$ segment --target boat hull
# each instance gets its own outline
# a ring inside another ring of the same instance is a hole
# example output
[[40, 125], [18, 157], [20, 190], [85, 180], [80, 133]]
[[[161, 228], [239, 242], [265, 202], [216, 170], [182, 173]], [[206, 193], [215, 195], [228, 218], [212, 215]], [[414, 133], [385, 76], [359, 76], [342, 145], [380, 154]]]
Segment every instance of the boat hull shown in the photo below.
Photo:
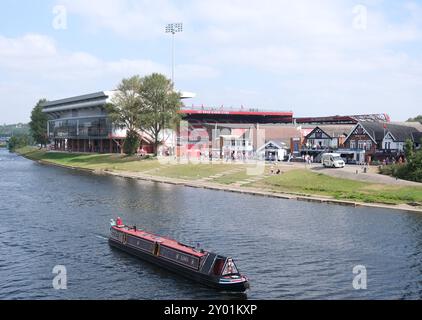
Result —
[[109, 242], [110, 246], [122, 250], [129, 254], [137, 257], [143, 260], [159, 266], [168, 270], [174, 272], [191, 280], [195, 281], [212, 288], [223, 291], [236, 292], [244, 292], [249, 289], [249, 285], [248, 281], [244, 281], [233, 283], [227, 283], [221, 282], [219, 277], [215, 277], [188, 269], [189, 268], [184, 267], [147, 253], [133, 248], [111, 238], [110, 237]]

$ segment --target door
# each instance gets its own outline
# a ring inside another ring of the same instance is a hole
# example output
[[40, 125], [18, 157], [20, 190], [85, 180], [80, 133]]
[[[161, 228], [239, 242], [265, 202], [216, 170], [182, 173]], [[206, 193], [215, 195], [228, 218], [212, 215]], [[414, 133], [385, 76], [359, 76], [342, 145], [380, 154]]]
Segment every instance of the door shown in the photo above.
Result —
[[161, 243], [159, 242], [155, 242], [154, 248], [153, 251], [153, 255], [155, 256], [159, 256], [160, 252]]

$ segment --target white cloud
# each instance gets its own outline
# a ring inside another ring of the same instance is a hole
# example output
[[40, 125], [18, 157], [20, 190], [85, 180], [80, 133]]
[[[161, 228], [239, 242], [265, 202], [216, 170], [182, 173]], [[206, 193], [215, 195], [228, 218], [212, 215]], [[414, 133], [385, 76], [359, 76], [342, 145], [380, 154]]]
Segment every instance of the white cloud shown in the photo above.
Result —
[[43, 57], [53, 56], [57, 53], [53, 40], [45, 36], [36, 34], [28, 34], [18, 39], [8, 38], [4, 37], [0, 35], [0, 56], [3, 60], [9, 58], [15, 58], [22, 57], [28, 54], [27, 49], [30, 48], [31, 50], [31, 55], [34, 57], [42, 56]]
[[[0, 92], [3, 93], [0, 98], [1, 107], [6, 106], [15, 112], [9, 114], [2, 112], [1, 122], [14, 119], [28, 120], [30, 109], [39, 98], [45, 97], [49, 99], [53, 99], [97, 91], [113, 89], [121, 79], [135, 74], [144, 75], [156, 72], [165, 74], [169, 74], [169, 67], [149, 59], [127, 59], [105, 60], [86, 52], [68, 52], [60, 49], [52, 38], [37, 34], [29, 34], [16, 38], [9, 38], [0, 35]], [[214, 77], [218, 75], [217, 71], [210, 67], [192, 64], [178, 66], [178, 70], [181, 79], [201, 79]]]
[[96, 33], [104, 29], [108, 30], [125, 37], [147, 38], [151, 39], [163, 34], [166, 24], [170, 22], [178, 22], [183, 15], [176, 7], [174, 2], [163, 0], [148, 0], [144, 1], [132, 0], [92, 0], [88, 1], [82, 0], [61, 0], [59, 3], [65, 6], [70, 16], [69, 19], [71, 24], [71, 16], [75, 15], [85, 18], [91, 32]]
[[[363, 30], [354, 29], [354, 8], [359, 2], [348, 0], [297, 1], [277, 0], [210, 0], [206, 1], [134, 0], [61, 0], [57, 2], [68, 9], [68, 32], [73, 32], [72, 23], [82, 23], [81, 28], [98, 36], [111, 33], [130, 46], [133, 41], [144, 41], [156, 48], [160, 48], [165, 40], [164, 26], [170, 22], [185, 22], [185, 31], [178, 36], [176, 77], [186, 90], [198, 92], [198, 103], [220, 104], [256, 104], [263, 107], [288, 108], [303, 115], [310, 106], [321, 106], [321, 114], [341, 113], [337, 106], [342, 105], [357, 112], [389, 112], [399, 118], [403, 108], [399, 101], [421, 101], [422, 97], [416, 87], [422, 80], [421, 46], [422, 8], [417, 2], [395, 3], [391, 10], [384, 10], [389, 4], [379, 0], [361, 0], [367, 9], [367, 27]], [[58, 80], [54, 87], [63, 83], [72, 84], [65, 90], [55, 90], [56, 94], [69, 92], [71, 86], [76, 94], [97, 89], [105, 89], [116, 84], [122, 77], [137, 73], [160, 72], [170, 74], [170, 64], [168, 60], [138, 59], [127, 59], [123, 57], [109, 61], [87, 52], [81, 48], [81, 52], [66, 52], [60, 49], [52, 39], [41, 35], [31, 34], [20, 38], [0, 38], [0, 70], [8, 72], [16, 78], [23, 75], [28, 79]], [[416, 113], [416, 102], [409, 112]], [[243, 94], [252, 90], [257, 94]]]
[[124, 59], [113, 61], [107, 61], [85, 52], [67, 52], [59, 50], [52, 38], [41, 35], [31, 34], [18, 38], [12, 38], [0, 37], [0, 67], [4, 72], [17, 73], [25, 73], [30, 76], [34, 76], [38, 78], [49, 78], [75, 80], [79, 80], [83, 81], [101, 76], [115, 77], [126, 76], [138, 73], [142, 75], [154, 72], [165, 72], [165, 67], [150, 60], [130, 60]]
[[200, 79], [209, 79], [218, 77], [221, 73], [216, 69], [209, 66], [204, 65], [190, 64], [179, 64], [181, 65], [177, 65], [175, 72], [176, 72], [177, 79], [185, 80]]
[[368, 25], [365, 30], [356, 30], [354, 26], [356, 1], [341, 2], [333, 0], [314, 1], [302, 0], [293, 1], [281, 0], [235, 0], [185, 1], [177, 2], [166, 0], [153, 1], [115, 0], [93, 0], [88, 2], [80, 0], [66, 0], [61, 2], [68, 8], [69, 12], [83, 17], [91, 28], [104, 29], [132, 39], [149, 39], [164, 36], [164, 27], [167, 22], [181, 21], [185, 22], [185, 32], [178, 37], [184, 46], [179, 50], [191, 59], [190, 64], [204, 64], [217, 68], [222, 65], [242, 65], [260, 70], [287, 71], [319, 70], [323, 69], [341, 72], [350, 70], [379, 68], [378, 57], [398, 63], [398, 68], [403, 62], [397, 59], [398, 54], [389, 47], [398, 44], [420, 40], [420, 32], [417, 26], [415, 17], [420, 15], [420, 7], [414, 3], [403, 4], [404, 10], [408, 11], [414, 18], [401, 23], [392, 23], [377, 9], [376, 2], [367, 1]]

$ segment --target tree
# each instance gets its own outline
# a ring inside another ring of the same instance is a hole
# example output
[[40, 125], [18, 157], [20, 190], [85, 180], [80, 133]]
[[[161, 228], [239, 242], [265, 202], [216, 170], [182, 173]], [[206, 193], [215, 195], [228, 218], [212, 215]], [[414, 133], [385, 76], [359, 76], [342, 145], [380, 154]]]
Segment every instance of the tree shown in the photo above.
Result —
[[410, 161], [413, 159], [414, 155], [414, 146], [412, 140], [408, 139], [407, 139], [404, 146], [404, 152], [407, 160]]
[[407, 122], [418, 122], [422, 123], [422, 115], [418, 115], [417, 117], [408, 119]]
[[171, 81], [161, 74], [154, 73], [153, 75], [147, 76], [142, 79], [142, 85], [139, 92], [143, 102], [140, 130], [150, 133], [154, 141], [154, 154], [157, 155], [159, 146], [162, 142], [162, 136], [165, 129], [174, 128], [176, 124], [180, 119], [180, 116], [178, 112], [182, 106], [180, 94], [175, 92]]
[[30, 144], [31, 144], [30, 137], [29, 135], [23, 134], [21, 135], [16, 135], [11, 137], [8, 143], [8, 148], [10, 152], [14, 152], [17, 149], [24, 147]]
[[142, 79], [138, 76], [134, 76], [127, 79], [123, 79], [121, 83], [118, 85], [116, 94], [112, 98], [111, 103], [106, 106], [110, 120], [119, 128], [127, 130], [127, 135], [123, 147], [124, 152], [129, 155], [132, 155], [136, 153], [140, 143], [138, 130], [141, 125], [141, 120], [143, 108], [142, 98], [139, 94], [142, 84]]
[[47, 145], [48, 141], [47, 127], [48, 123], [48, 117], [43, 111], [42, 103], [44, 103], [48, 100], [44, 99], [40, 99], [31, 112], [31, 120], [29, 124], [30, 130], [31, 135], [36, 143], [41, 145], [41, 147]]

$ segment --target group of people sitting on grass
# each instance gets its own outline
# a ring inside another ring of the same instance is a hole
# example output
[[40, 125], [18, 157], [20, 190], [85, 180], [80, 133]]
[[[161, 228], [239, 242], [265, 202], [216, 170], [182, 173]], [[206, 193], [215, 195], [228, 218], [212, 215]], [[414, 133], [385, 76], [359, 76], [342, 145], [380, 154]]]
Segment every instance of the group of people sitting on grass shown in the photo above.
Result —
[[278, 168], [276, 164], [275, 166], [273, 165], [270, 169], [270, 174], [273, 175], [278, 175], [282, 174], [282, 170], [281, 172], [280, 168]]

